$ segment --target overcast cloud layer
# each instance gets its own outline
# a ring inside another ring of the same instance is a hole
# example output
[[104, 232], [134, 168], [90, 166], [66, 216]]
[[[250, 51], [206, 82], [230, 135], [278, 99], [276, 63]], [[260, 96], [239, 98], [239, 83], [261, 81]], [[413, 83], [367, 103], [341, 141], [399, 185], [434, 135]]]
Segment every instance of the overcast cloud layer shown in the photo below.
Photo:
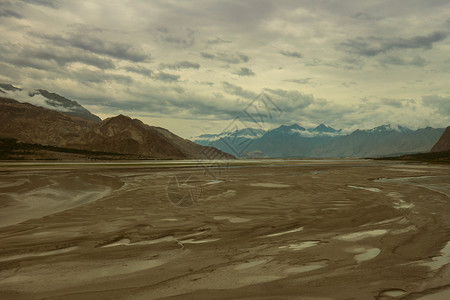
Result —
[[[298, 123], [306, 127], [322, 123], [346, 130], [371, 128], [383, 124], [401, 125], [413, 128], [429, 126], [442, 127], [450, 125], [450, 4], [449, 0], [333, 1], [266, 1], [262, 0], [198, 1], [92, 1], [34, 0], [18, 1], [0, 0], [0, 81], [29, 89], [43, 88], [77, 101], [95, 114], [103, 118], [121, 113], [141, 119], [148, 124], [165, 127], [184, 137], [219, 131], [235, 126], [237, 117], [241, 126], [270, 128], [282, 124]], [[265, 118], [255, 119], [255, 110], [249, 115], [250, 103], [257, 104]], [[251, 102], [261, 93], [266, 95], [259, 103]]]

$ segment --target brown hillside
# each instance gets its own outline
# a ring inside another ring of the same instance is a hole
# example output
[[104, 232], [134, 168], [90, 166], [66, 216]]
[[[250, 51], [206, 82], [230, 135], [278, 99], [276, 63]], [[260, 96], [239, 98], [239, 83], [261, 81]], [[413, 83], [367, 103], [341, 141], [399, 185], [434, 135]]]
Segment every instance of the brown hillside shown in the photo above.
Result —
[[175, 158], [179, 159], [192, 158], [229, 159], [233, 157], [214, 148], [202, 146], [181, 138], [163, 128], [149, 126], [136, 119], [121, 115], [107, 119], [101, 122], [95, 122], [66, 115], [62, 113], [6, 98], [0, 98], [0, 138], [14, 138], [22, 142], [86, 150], [139, 155], [154, 158]]
[[449, 151], [450, 149], [450, 126], [448, 127], [447, 127], [443, 134], [436, 144], [435, 144], [431, 150], [431, 152], [438, 152]]

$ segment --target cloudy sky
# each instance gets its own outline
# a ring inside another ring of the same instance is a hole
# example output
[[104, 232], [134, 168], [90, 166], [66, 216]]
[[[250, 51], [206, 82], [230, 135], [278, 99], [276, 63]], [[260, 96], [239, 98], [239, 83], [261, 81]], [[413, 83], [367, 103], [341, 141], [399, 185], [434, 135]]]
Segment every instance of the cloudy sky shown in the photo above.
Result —
[[[77, 101], [92, 112], [104, 118], [122, 113], [140, 119], [149, 124], [164, 127], [186, 138], [204, 133], [217, 133], [227, 128], [244, 126], [269, 128], [282, 124], [297, 123], [306, 127], [323, 123], [346, 130], [371, 128], [383, 124], [403, 125], [413, 128], [429, 126], [442, 127], [450, 125], [450, 4], [448, 0], [288, 1], [245, 0], [213, 1], [132, 0], [128, 1], [0, 0], [0, 80], [29, 90], [43, 88]], [[265, 108], [264, 117], [257, 120], [248, 117], [253, 105]]]

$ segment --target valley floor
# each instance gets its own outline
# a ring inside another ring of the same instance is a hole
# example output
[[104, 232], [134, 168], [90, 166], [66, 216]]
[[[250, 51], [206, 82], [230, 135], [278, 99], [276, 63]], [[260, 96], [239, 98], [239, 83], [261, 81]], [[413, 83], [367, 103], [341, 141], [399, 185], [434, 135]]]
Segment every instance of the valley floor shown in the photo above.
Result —
[[0, 186], [0, 299], [396, 299], [450, 299], [450, 166], [363, 160], [255, 160], [251, 161], [234, 161], [229, 165], [206, 164], [200, 161], [160, 163], [154, 162], [93, 164], [31, 163], [1, 163]]

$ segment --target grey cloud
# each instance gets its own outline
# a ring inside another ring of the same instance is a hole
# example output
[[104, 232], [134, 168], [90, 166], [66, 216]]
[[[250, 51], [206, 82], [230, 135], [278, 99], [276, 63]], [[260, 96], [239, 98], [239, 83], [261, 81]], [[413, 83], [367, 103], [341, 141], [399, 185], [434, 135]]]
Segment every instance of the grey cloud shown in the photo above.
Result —
[[251, 99], [255, 98], [257, 95], [257, 94], [249, 90], [243, 89], [242, 87], [232, 84], [228, 82], [222, 82], [223, 87], [226, 93], [233, 95], [239, 96], [244, 98]]
[[222, 38], [217, 37], [214, 39], [212, 39], [205, 41], [209, 44], [217, 44], [232, 43], [231, 41], [220, 39]]
[[[42, 38], [51, 42], [55, 45], [66, 47], [69, 46], [88, 51], [96, 54], [109, 56], [114, 58], [132, 61], [135, 62], [142, 62], [150, 60], [150, 55], [138, 49], [132, 45], [127, 43], [106, 41], [92, 35], [91, 31], [86, 32], [86, 28], [78, 27], [70, 27], [74, 30], [65, 36], [52, 35], [54, 36], [35, 34], [35, 36]], [[96, 29], [91, 30], [96, 32]]]
[[97, 84], [114, 81], [123, 84], [131, 84], [133, 81], [131, 77], [117, 74], [108, 73], [101, 71], [94, 71], [86, 69], [81, 70], [70, 73], [78, 79], [78, 81], [84, 84], [88, 84], [93, 83]]
[[233, 74], [236, 74], [240, 76], [255, 76], [256, 74], [250, 69], [246, 67], [243, 67], [241, 68]]
[[356, 82], [343, 82], [342, 85], [349, 88], [354, 85], [358, 85], [357, 84]]
[[284, 51], [280, 51], [281, 54], [288, 57], [301, 58], [302, 58], [302, 54], [298, 52]]
[[358, 58], [354, 57], [347, 56], [341, 59], [342, 66], [341, 64], [336, 65], [339, 67], [341, 67], [347, 69], [360, 69], [363, 67], [364, 63], [364, 61]]
[[214, 59], [215, 57], [215, 55], [213, 54], [208, 53], [204, 52], [201, 52], [201, 56], [207, 59]]
[[291, 82], [299, 84], [306, 84], [311, 83], [312, 78], [310, 77], [306, 77], [308, 78], [291, 79], [287, 79], [283, 81], [290, 82]]
[[53, 47], [37, 48], [30, 46], [24, 49], [18, 45], [12, 44], [0, 44], [0, 59], [8, 63], [19, 66], [30, 67], [38, 69], [45, 69], [51, 67], [51, 62], [55, 62], [58, 66], [64, 66], [68, 64], [77, 62], [97, 67], [101, 69], [114, 69], [115, 66], [112, 60], [99, 57], [99, 56], [72, 49], [66, 49], [64, 50]]
[[201, 52], [201, 56], [207, 59], [212, 59], [221, 61], [232, 64], [237, 64], [243, 62], [248, 62], [250, 59], [247, 55], [237, 52], [236, 53], [220, 52], [213, 54], [205, 52]]
[[443, 97], [435, 95], [432, 95], [428, 96], [424, 96], [422, 97], [422, 101], [423, 105], [431, 108], [442, 115], [449, 116], [450, 114], [450, 97]]
[[115, 58], [129, 60], [135, 62], [141, 62], [146, 61], [150, 59], [150, 55], [146, 54], [129, 44], [116, 42], [106, 42], [98, 38], [79, 35], [77, 36], [72, 36], [69, 41], [72, 46], [89, 51], [94, 53], [107, 55]]
[[189, 28], [186, 29], [186, 32], [177, 33], [170, 30], [166, 27], [163, 26], [156, 29], [159, 35], [159, 37], [162, 41], [173, 44], [185, 48], [185, 47], [189, 47], [195, 44], [195, 31]]
[[168, 82], [175, 82], [179, 80], [180, 76], [178, 75], [163, 72], [159, 72], [159, 73], [153, 75], [152, 78], [155, 80], [163, 81]]
[[381, 104], [389, 106], [399, 108], [403, 107], [403, 103], [402, 100], [396, 99], [392, 99], [385, 98], [381, 99]]
[[413, 99], [386, 98], [380, 99], [373, 99], [371, 100], [365, 99], [364, 102], [359, 104], [356, 112], [359, 111], [368, 113], [368, 112], [377, 110], [382, 112], [386, 114], [386, 110], [398, 109], [399, 112], [402, 109], [408, 109], [409, 111], [413, 111], [417, 109], [417, 102]]
[[417, 56], [410, 60], [397, 56], [387, 56], [380, 58], [379, 61], [382, 65], [390, 65], [407, 66], [424, 67], [427, 63], [427, 61], [423, 58], [419, 56]]
[[266, 88], [265, 91], [271, 94], [272, 98], [277, 101], [276, 103], [283, 111], [288, 113], [293, 111], [297, 111], [302, 108], [304, 108], [310, 105], [315, 101], [316, 101], [312, 95], [303, 94], [297, 91], [290, 90], [276, 89], [272, 89]]
[[163, 63], [160, 64], [160, 68], [165, 69], [171, 69], [175, 70], [182, 69], [187, 69], [191, 68], [194, 69], [198, 69], [200, 68], [200, 64], [192, 62], [186, 61], [182, 61], [171, 64]]
[[270, 17], [273, 14], [277, 11], [276, 4], [271, 1], [252, 1], [209, 1], [205, 2], [206, 5], [205, 10], [213, 16], [215, 22], [221, 22], [228, 27], [237, 26], [241, 31], [243, 27], [244, 29], [249, 30], [263, 22], [267, 21]]
[[[2, 61], [10, 65], [14, 66], [14, 68], [21, 67], [38, 69], [39, 70], [50, 70], [58, 66], [54, 62], [50, 61], [44, 61], [30, 57], [15, 56], [13, 57], [9, 56], [4, 53], [0, 53], [0, 61]], [[2, 70], [6, 70], [8, 69], [4, 69]]]
[[249, 57], [245, 55], [237, 53], [232, 53], [220, 52], [216, 54], [216, 59], [229, 63], [233, 64], [237, 64], [241, 62], [247, 62], [249, 61]]
[[59, 0], [22, 0], [22, 2], [28, 3], [30, 4], [44, 6], [52, 8], [58, 8], [59, 6]]
[[124, 68], [126, 71], [135, 73], [143, 75], [147, 77], [151, 77], [153, 73], [152, 70], [146, 68], [141, 66], [128, 66]]
[[78, 33], [90, 34], [93, 33], [100, 33], [105, 31], [104, 29], [95, 26], [82, 23], [73, 23], [66, 26], [71, 32], [71, 34]]
[[366, 13], [360, 12], [353, 15], [352, 18], [365, 21], [374, 21], [379, 20], [382, 18]]
[[342, 47], [348, 52], [363, 56], [372, 57], [389, 51], [395, 49], [431, 49], [434, 43], [444, 40], [447, 36], [447, 33], [443, 32], [434, 32], [425, 36], [416, 36], [408, 39], [402, 38], [389, 38], [391, 39], [375, 37], [364, 38], [360, 37], [354, 39], [350, 39], [340, 45]]
[[85, 64], [90, 65], [97, 67], [101, 69], [114, 69], [115, 67], [114, 63], [109, 59], [101, 58], [97, 56], [84, 53], [78, 53], [75, 51], [58, 51], [52, 52], [42, 48], [37, 50], [25, 50], [24, 54], [28, 54], [32, 55], [32, 57], [43, 60], [54, 60], [59, 65], [63, 66], [70, 63], [80, 62]]
[[247, 55], [241, 54], [237, 54], [240, 59], [244, 62], [248, 62], [250, 59]]
[[[144, 102], [137, 102], [134, 107], [136, 110], [158, 112], [157, 116], [166, 115], [171, 115], [179, 113], [183, 113], [186, 117], [186, 113], [192, 117], [192, 119], [206, 118], [215, 119], [230, 119], [235, 117], [241, 112], [242, 108], [241, 106], [237, 106], [234, 101], [226, 101], [218, 95], [215, 97], [207, 97], [196, 94], [188, 93], [182, 93], [173, 87], [165, 88], [161, 86], [142, 91], [142, 95], [137, 94], [138, 97], [148, 99]], [[125, 103], [118, 103], [118, 106], [126, 110], [129, 110], [129, 104], [132, 101]]]
[[20, 14], [14, 11], [7, 9], [3, 9], [5, 10], [0, 10], [0, 17], [10, 17], [19, 19], [24, 18]]
[[129, 72], [137, 73], [152, 79], [155, 80], [167, 82], [175, 82], [179, 80], [180, 76], [180, 75], [173, 74], [167, 73], [161, 71], [157, 73], [155, 73], [151, 70], [141, 66], [129, 66], [122, 68]]

